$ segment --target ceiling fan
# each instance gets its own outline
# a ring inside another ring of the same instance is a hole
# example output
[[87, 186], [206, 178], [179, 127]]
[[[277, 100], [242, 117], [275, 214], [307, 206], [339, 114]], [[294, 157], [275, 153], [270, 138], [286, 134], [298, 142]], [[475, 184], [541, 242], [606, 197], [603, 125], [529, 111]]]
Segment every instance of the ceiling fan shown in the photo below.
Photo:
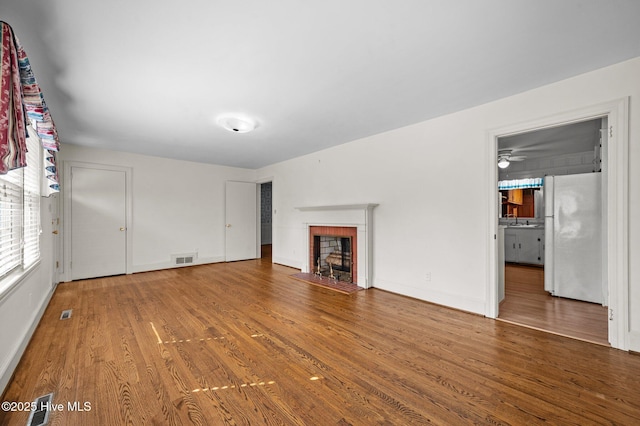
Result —
[[512, 150], [505, 149], [507, 150], [498, 150], [498, 167], [503, 168], [503, 169], [509, 166], [511, 161], [522, 161], [527, 157], [523, 156], [512, 156]]

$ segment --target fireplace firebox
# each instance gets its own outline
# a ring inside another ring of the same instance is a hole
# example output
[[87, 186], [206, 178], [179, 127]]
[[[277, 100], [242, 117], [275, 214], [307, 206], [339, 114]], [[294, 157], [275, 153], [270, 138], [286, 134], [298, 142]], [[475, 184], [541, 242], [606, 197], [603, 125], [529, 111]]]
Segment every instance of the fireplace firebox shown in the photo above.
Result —
[[357, 227], [338, 227], [312, 226], [310, 229], [310, 258], [311, 272], [326, 278], [349, 283], [355, 283], [357, 275], [356, 267], [357, 251]]

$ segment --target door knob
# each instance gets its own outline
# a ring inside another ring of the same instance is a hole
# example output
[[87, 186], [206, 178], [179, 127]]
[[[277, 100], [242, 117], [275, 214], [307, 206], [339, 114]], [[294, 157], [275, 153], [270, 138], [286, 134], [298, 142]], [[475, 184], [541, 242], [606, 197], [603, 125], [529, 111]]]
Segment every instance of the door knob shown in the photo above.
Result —
[[124, 231], [127, 229], [124, 227], [120, 227], [120, 231]]
[[231, 224], [226, 224], [226, 227], [229, 228], [231, 227]]
[[52, 234], [58, 235], [59, 233], [59, 231], [58, 230], [54, 230], [53, 232], [52, 230]]

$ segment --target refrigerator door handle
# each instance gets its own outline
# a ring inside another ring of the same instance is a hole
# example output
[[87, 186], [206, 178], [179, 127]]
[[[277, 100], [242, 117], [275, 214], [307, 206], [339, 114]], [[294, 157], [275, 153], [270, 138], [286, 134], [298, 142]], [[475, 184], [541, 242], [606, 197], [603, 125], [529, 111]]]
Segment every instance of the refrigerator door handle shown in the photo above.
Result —
[[552, 295], [554, 294], [554, 249], [553, 241], [554, 227], [553, 222], [554, 218], [552, 217], [545, 217], [545, 226], [544, 233], [545, 231], [544, 252], [544, 289]]

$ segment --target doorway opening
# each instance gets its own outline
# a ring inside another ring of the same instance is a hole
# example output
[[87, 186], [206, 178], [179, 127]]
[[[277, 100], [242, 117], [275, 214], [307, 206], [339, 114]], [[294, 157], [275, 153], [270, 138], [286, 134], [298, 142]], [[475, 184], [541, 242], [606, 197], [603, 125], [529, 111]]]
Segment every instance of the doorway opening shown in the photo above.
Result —
[[603, 232], [603, 283], [606, 287], [608, 308], [607, 315], [608, 342], [612, 347], [623, 350], [629, 350], [631, 335], [627, 326], [629, 319], [629, 275], [627, 265], [629, 250], [628, 238], [629, 226], [627, 215], [629, 204], [628, 190], [629, 186], [628, 156], [629, 148], [629, 98], [625, 97], [610, 102], [593, 105], [569, 112], [559, 113], [530, 121], [490, 130], [487, 134], [488, 151], [490, 164], [487, 181], [490, 237], [487, 241], [489, 245], [487, 298], [485, 308], [485, 315], [490, 318], [499, 319], [499, 303], [504, 291], [504, 269], [500, 266], [504, 260], [504, 226], [499, 224], [500, 201], [498, 187], [499, 178], [498, 165], [498, 142], [500, 138], [514, 136], [534, 131], [558, 128], [567, 124], [586, 122], [590, 120], [606, 118], [606, 132], [601, 132], [606, 138], [606, 148], [600, 153], [601, 161], [603, 229], [607, 231]]
[[[606, 191], [600, 178], [607, 148], [606, 131], [608, 118], [602, 117], [559, 126], [531, 131], [498, 138], [498, 156], [508, 163], [498, 165], [499, 195], [498, 222], [504, 233], [504, 263], [500, 262], [499, 268], [504, 268], [504, 291], [499, 302], [498, 319], [608, 346], [606, 266], [606, 219], [602, 214]], [[572, 229], [580, 234], [569, 239], [563, 237]], [[562, 220], [554, 220], [554, 210], [562, 215]], [[568, 188], [563, 193], [559, 188]]]
[[265, 182], [260, 184], [260, 239], [261, 243], [260, 248], [261, 258], [270, 260], [272, 259], [273, 243], [273, 182]]
[[[602, 243], [606, 228], [602, 214], [603, 197], [600, 179], [594, 180], [601, 171], [601, 156], [606, 150], [606, 137], [607, 119], [605, 117], [498, 138], [498, 154], [512, 161], [505, 167], [499, 167], [499, 187], [509, 187], [500, 191], [499, 224], [505, 228], [504, 298], [500, 301], [498, 318], [503, 320], [601, 344], [608, 345], [607, 330], [606, 273], [603, 269], [606, 250]], [[575, 192], [586, 178], [594, 183], [583, 190], [582, 195], [590, 198], [593, 209], [588, 211], [583, 204], [570, 212], [563, 205], [563, 229], [553, 223], [553, 202], [560, 203], [552, 194], [551, 181], [561, 182], [572, 181], [571, 187]], [[591, 259], [586, 266], [579, 247], [566, 247], [567, 241], [557, 237], [564, 235], [568, 226], [582, 226], [590, 220], [589, 232], [580, 243]], [[554, 284], [563, 289], [570, 287], [561, 297], [554, 290]], [[593, 273], [580, 275], [580, 270], [593, 269]], [[559, 279], [563, 274], [572, 278]]]

